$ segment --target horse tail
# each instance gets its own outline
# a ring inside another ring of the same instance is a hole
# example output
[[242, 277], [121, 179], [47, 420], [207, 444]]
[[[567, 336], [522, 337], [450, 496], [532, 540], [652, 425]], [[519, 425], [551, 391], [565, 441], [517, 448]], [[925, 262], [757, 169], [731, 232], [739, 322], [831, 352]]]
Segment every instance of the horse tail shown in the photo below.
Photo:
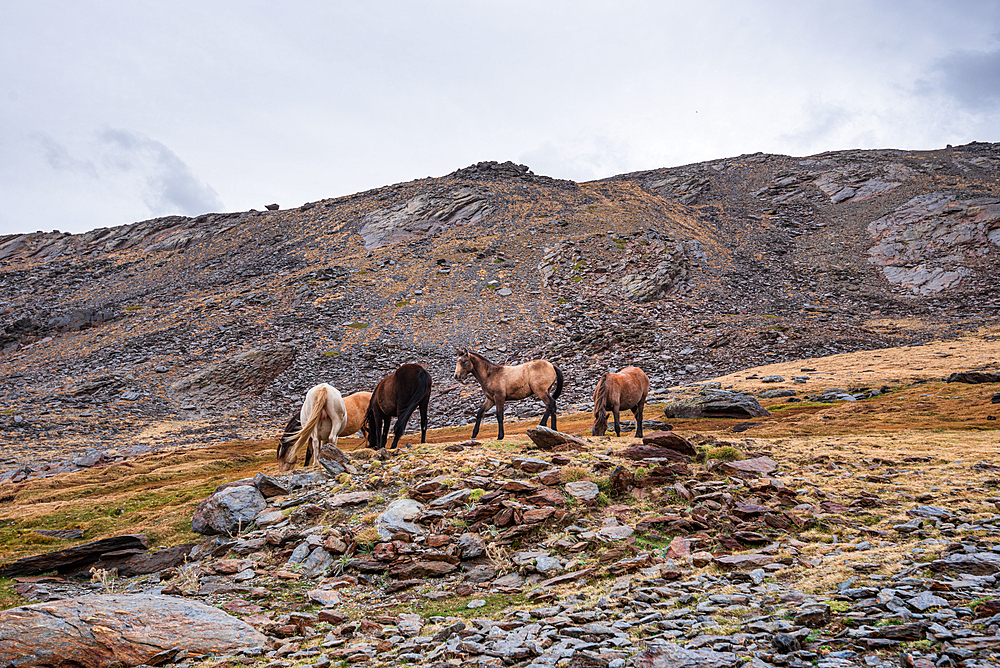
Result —
[[277, 459], [281, 460], [283, 456], [290, 446], [301, 425], [298, 411], [291, 418], [287, 424], [285, 429], [282, 435], [279, 439], [277, 449]]
[[375, 451], [379, 448], [380, 427], [376, 419], [375, 413], [376, 409], [377, 401], [376, 397], [377, 393], [377, 388], [369, 403], [364, 420], [362, 424], [362, 431], [367, 430], [367, 438], [369, 447]]
[[593, 397], [594, 407], [593, 411], [594, 419], [594, 424], [592, 430], [592, 435], [603, 435], [603, 433], [599, 434], [598, 432], [607, 428], [607, 413], [606, 406], [608, 394], [608, 385], [606, 381], [609, 374], [605, 372], [600, 378], [595, 389]]
[[293, 445], [293, 451], [297, 453], [303, 444], [307, 443], [311, 435], [317, 427], [319, 423], [324, 417], [327, 398], [327, 390], [325, 386], [320, 386], [315, 395], [311, 413], [307, 421], [295, 435], [295, 441]]
[[562, 371], [557, 367], [553, 365], [553, 368], [556, 374], [556, 386], [555, 390], [551, 395], [553, 402], [559, 397], [562, 390], [564, 381], [564, 377]]

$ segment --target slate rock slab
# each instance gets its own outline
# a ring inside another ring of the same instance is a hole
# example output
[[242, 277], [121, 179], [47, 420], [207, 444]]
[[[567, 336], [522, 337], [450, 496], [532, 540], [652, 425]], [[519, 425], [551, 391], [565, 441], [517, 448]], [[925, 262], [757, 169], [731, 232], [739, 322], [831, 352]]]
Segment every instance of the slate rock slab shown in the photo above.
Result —
[[642, 440], [644, 445], [669, 449], [693, 457], [697, 455], [697, 451], [692, 443], [685, 438], [671, 431], [655, 431], [645, 435]]
[[425, 530], [412, 522], [424, 511], [424, 504], [412, 499], [398, 499], [389, 504], [385, 511], [376, 518], [375, 527], [380, 537], [384, 540], [390, 540], [395, 533], [405, 533], [415, 536], [422, 535]]
[[754, 397], [742, 394], [720, 391], [715, 391], [709, 394], [681, 400], [667, 404], [664, 409], [665, 416], [672, 418], [696, 418], [707, 417], [730, 418], [747, 418], [768, 417], [772, 414], [761, 406]]
[[718, 652], [706, 649], [698, 650], [690, 650], [673, 643], [665, 643], [650, 648], [636, 654], [631, 661], [634, 668], [732, 668], [742, 663], [738, 656], [730, 652]]
[[135, 666], [152, 662], [154, 656], [178, 647], [195, 654], [228, 652], [240, 648], [266, 646], [266, 638], [246, 623], [216, 608], [188, 599], [161, 595], [139, 594], [135, 595], [90, 595], [42, 603], [0, 611], [0, 665], [16, 668], [40, 666], [85, 666], [97, 668], [116, 666]]
[[146, 535], [137, 534], [107, 538], [49, 553], [23, 558], [0, 570], [0, 577], [6, 577], [34, 575], [54, 570], [63, 573], [83, 568], [94, 564], [105, 554], [130, 550], [129, 555], [146, 549], [148, 543]]
[[946, 570], [977, 575], [988, 575], [1000, 573], [1000, 553], [990, 552], [979, 552], [968, 554], [954, 554], [942, 559], [936, 560], [931, 563], [931, 568], [936, 571]]
[[950, 375], [947, 379], [948, 383], [957, 382], [972, 384], [993, 383], [1000, 383], [1000, 373], [994, 373], [970, 371], [968, 372], [957, 372]]
[[649, 445], [637, 445], [615, 453], [617, 456], [637, 461], [648, 459], [661, 459], [684, 462], [689, 462], [691, 457], [674, 449]]
[[765, 456], [740, 461], [726, 462], [721, 465], [724, 470], [731, 472], [737, 472], [767, 474], [775, 472], [778, 467], [777, 461]]
[[527, 430], [527, 436], [541, 449], [547, 451], [552, 451], [574, 449], [580, 450], [585, 449], [589, 446], [588, 442], [578, 437], [551, 429], [544, 426], [540, 426], [536, 428]]

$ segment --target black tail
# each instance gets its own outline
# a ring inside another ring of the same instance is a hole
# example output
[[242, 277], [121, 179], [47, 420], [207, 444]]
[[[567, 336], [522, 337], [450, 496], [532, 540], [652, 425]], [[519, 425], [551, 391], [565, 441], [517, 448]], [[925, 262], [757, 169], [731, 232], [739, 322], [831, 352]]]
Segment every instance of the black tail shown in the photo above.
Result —
[[379, 442], [381, 431], [381, 421], [377, 419], [375, 412], [377, 407], [377, 401], [374, 394], [369, 404], [363, 424], [363, 428], [367, 428], [367, 438], [369, 446], [372, 450], [377, 450], [381, 447]]
[[398, 413], [394, 433], [393, 447], [395, 447], [405, 430], [408, 421], [414, 411], [430, 393], [432, 385], [432, 380], [427, 370], [421, 369], [417, 376], [416, 383], [413, 391], [407, 403]]
[[556, 388], [551, 396], [554, 402], [560, 395], [561, 391], [563, 387], [564, 379], [562, 371], [557, 367], [553, 366], [554, 370], [556, 374]]

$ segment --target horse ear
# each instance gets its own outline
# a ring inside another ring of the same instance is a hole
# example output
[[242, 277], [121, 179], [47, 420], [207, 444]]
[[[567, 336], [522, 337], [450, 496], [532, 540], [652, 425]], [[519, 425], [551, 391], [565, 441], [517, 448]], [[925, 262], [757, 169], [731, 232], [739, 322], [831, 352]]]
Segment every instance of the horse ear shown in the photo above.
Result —
[[461, 356], [467, 354], [467, 350], [463, 348], [456, 348], [456, 352], [458, 356]]

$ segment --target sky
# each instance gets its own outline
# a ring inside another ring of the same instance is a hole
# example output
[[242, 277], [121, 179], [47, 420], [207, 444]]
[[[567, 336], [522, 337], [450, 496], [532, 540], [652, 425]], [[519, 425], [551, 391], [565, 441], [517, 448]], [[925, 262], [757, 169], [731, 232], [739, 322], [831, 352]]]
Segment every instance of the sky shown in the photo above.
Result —
[[1000, 1], [942, 0], [694, 2], [553, 0], [328, 2], [45, 0], [0, 0], [0, 235], [53, 230], [80, 232], [167, 215], [262, 209], [272, 201], [284, 208], [428, 176], [441, 176], [481, 160], [526, 163], [535, 173], [580, 181], [761, 151], [797, 155], [855, 148], [930, 149], [976, 141], [1000, 141]]

